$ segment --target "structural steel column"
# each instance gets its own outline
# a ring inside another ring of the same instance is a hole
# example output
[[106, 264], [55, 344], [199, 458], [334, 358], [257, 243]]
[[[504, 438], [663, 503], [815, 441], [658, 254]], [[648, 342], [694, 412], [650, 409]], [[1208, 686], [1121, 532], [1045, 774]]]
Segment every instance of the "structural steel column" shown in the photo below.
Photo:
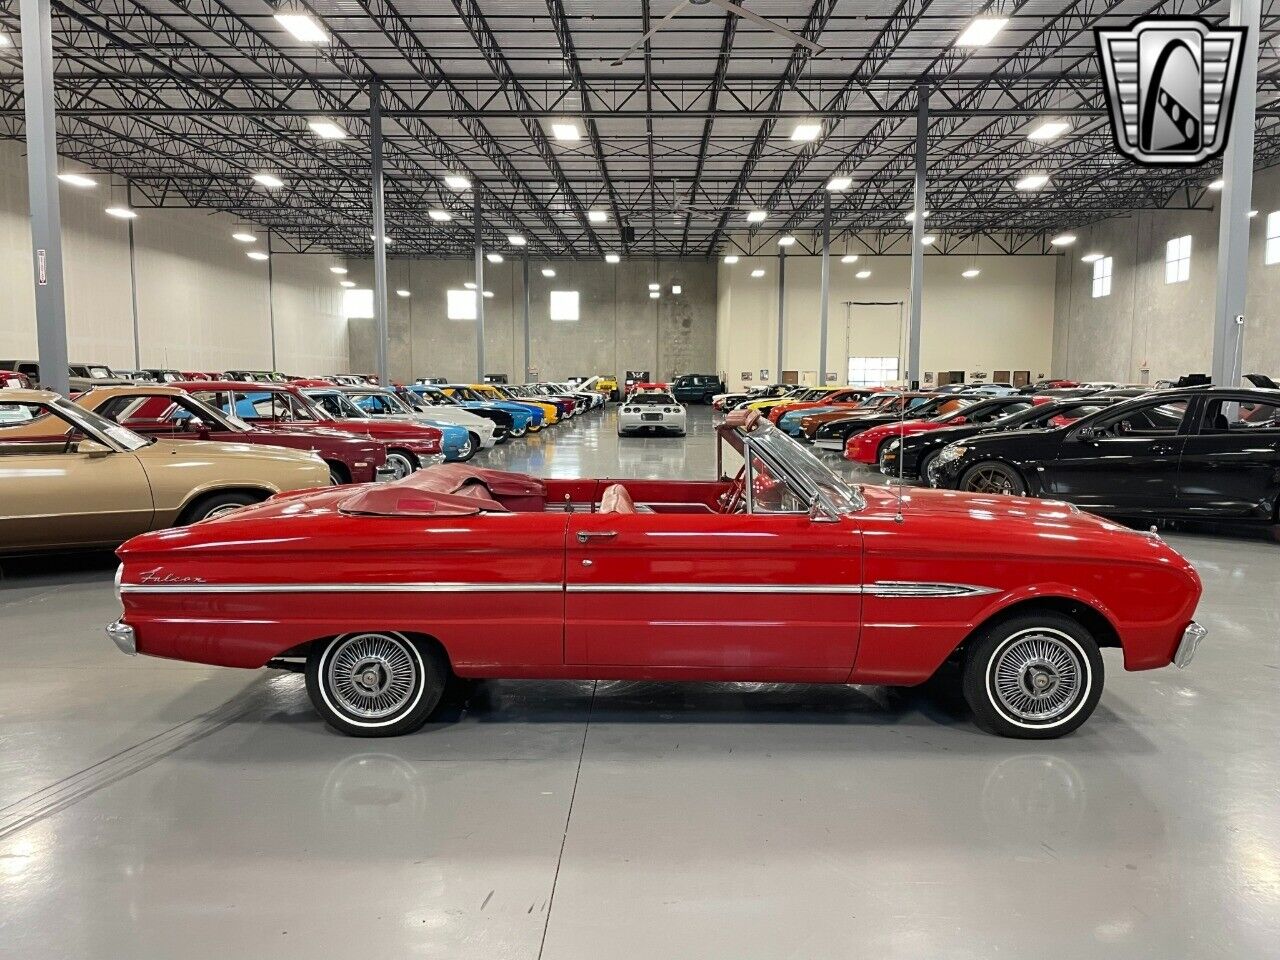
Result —
[[389, 335], [386, 252], [386, 234], [383, 173], [383, 153], [380, 100], [381, 82], [376, 77], [370, 80], [369, 91], [372, 204], [374, 255], [374, 281], [375, 357], [379, 381], [383, 386], [391, 384], [389, 369]]
[[34, 275], [38, 357], [42, 388], [67, 395], [69, 391], [69, 378], [59, 198], [57, 172], [56, 120], [54, 96], [50, 0], [20, 0], [26, 143]]
[[138, 302], [138, 283], [134, 223], [131, 218], [127, 225], [127, 229], [129, 260], [134, 362], [134, 369], [142, 369], [140, 350], [140, 324]]
[[783, 368], [785, 303], [785, 248], [779, 248], [778, 281], [778, 308], [776, 365], [773, 382], [777, 383], [781, 382], [781, 372]]
[[1247, 27], [1236, 101], [1223, 163], [1224, 186], [1221, 195], [1212, 367], [1212, 380], [1217, 386], [1237, 387], [1241, 379], [1249, 252], [1249, 211], [1251, 203], [1254, 157], [1254, 132], [1257, 91], [1258, 37], [1260, 25], [1260, 0], [1231, 0], [1230, 25]]
[[523, 259], [523, 326], [524, 348], [524, 381], [528, 383], [531, 379], [530, 316], [531, 297], [530, 286], [530, 269], [529, 258], [527, 254]]
[[823, 241], [820, 284], [820, 320], [818, 386], [826, 385], [826, 365], [828, 330], [828, 307], [830, 276], [830, 227], [831, 203], [829, 191], [824, 191], [823, 218]]
[[476, 314], [477, 324], [476, 329], [477, 383], [484, 383], [485, 356], [484, 307], [484, 256], [482, 236], [480, 195], [478, 185], [473, 183], [473, 215], [475, 258]]
[[918, 89], [915, 155], [915, 178], [914, 183], [910, 289], [905, 378], [909, 387], [918, 389], [921, 379], [921, 343], [924, 246], [923, 241], [925, 227], [928, 114], [929, 108], [929, 87], [922, 83]]
[[[276, 329], [274, 307], [274, 276], [273, 271], [274, 259], [271, 242], [272, 234], [268, 229], [267, 236], [267, 251], [268, 313], [270, 338], [271, 368], [273, 372], [278, 371]], [[380, 367], [379, 374], [380, 379], [385, 375]], [[388, 380], [383, 379], [379, 382], [386, 384]]]

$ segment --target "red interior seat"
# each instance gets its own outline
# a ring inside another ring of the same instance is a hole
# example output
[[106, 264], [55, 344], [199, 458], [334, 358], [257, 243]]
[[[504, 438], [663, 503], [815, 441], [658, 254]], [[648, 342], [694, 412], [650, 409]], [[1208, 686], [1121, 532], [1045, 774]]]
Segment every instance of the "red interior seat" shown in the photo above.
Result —
[[603, 491], [598, 512], [602, 514], [636, 514], [638, 511], [627, 489], [620, 484], [612, 484]]

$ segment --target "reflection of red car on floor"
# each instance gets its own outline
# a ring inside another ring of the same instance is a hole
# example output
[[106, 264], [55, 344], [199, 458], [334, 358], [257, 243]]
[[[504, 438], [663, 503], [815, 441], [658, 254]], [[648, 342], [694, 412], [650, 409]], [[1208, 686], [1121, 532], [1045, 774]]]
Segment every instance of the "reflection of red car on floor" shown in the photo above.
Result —
[[957, 658], [962, 691], [980, 725], [1000, 735], [1038, 740], [1060, 736], [1085, 722], [1103, 693], [1103, 646], [1120, 647], [1127, 670], [1187, 664], [1204, 632], [1191, 620], [1202, 589], [1192, 566], [1165, 542], [1056, 503], [1015, 497], [849, 485], [795, 441], [754, 413], [730, 416], [720, 429], [720, 463], [742, 463], [735, 476], [707, 480], [551, 480], [455, 465], [431, 468], [399, 482], [281, 495], [216, 520], [132, 539], [119, 549], [122, 617], [108, 632], [123, 651], [240, 668], [270, 666], [304, 672], [311, 702], [330, 725], [355, 736], [388, 736], [416, 730], [431, 716], [452, 678], [588, 679], [919, 684]]

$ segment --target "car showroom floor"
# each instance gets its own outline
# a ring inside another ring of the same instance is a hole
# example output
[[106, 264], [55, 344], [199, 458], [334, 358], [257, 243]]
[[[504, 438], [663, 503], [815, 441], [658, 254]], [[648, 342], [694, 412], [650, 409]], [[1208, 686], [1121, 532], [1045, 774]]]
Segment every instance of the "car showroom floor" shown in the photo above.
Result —
[[[1207, 586], [1200, 619], [1211, 632], [1191, 668], [1126, 675], [1108, 650], [1109, 683], [1097, 713], [1079, 733], [1054, 743], [1013, 742], [980, 734], [954, 703], [883, 689], [782, 686], [500, 682], [481, 684], [470, 703], [415, 735], [384, 741], [344, 739], [319, 724], [295, 675], [237, 672], [119, 655], [101, 630], [117, 614], [109, 555], [3, 562], [0, 600], [0, 956], [19, 958], [432, 957], [457, 958], [876, 957], [1080, 957], [1082, 941], [1104, 958], [1280, 957], [1280, 655], [1280, 554], [1269, 540], [1208, 533], [1168, 535], [1195, 563]], [[616, 439], [610, 410], [484, 455], [478, 462], [550, 475], [711, 476], [715, 455], [706, 408], [694, 410], [688, 439]]]

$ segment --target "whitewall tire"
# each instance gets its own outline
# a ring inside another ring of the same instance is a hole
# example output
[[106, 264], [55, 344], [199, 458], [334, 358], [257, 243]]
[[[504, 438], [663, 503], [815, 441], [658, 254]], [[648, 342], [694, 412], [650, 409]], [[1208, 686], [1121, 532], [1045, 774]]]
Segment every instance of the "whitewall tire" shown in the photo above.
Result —
[[313, 644], [306, 661], [306, 688], [313, 705], [327, 723], [343, 734], [361, 737], [382, 737], [411, 733], [422, 726], [441, 701], [450, 671], [435, 648], [395, 631], [370, 631], [344, 634]]

